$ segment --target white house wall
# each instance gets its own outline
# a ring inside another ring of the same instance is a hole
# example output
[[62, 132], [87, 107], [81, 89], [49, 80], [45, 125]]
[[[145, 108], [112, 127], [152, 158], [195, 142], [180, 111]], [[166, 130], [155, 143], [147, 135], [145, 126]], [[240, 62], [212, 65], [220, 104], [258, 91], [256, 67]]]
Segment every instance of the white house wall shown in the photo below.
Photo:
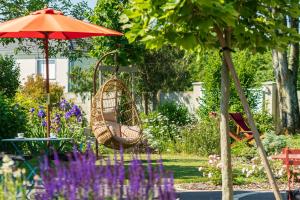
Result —
[[[50, 80], [50, 82], [57, 82], [59, 85], [64, 87], [64, 92], [68, 92], [68, 73], [69, 63], [68, 59], [64, 58], [61, 58], [57, 59], [53, 59], [55, 60], [56, 74], [55, 73], [56, 79], [54, 80]], [[19, 65], [20, 69], [20, 79], [22, 86], [26, 81], [28, 76], [35, 75], [37, 74], [37, 63], [38, 59], [16, 59], [16, 63]]]

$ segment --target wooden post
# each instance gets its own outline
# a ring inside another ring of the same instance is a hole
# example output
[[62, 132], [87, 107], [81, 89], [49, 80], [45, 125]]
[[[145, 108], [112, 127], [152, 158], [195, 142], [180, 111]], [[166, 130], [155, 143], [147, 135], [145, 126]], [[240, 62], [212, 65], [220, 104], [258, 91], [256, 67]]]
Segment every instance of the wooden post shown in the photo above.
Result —
[[[45, 33], [44, 45], [45, 51], [45, 55], [46, 73], [46, 81], [45, 79], [47, 100], [46, 107], [47, 111], [46, 115], [47, 123], [47, 127], [46, 136], [47, 138], [50, 137], [50, 125], [51, 127], [50, 115], [51, 109], [50, 105], [51, 101], [50, 96], [50, 92], [49, 75], [49, 54], [48, 56], [49, 46], [48, 33]], [[49, 142], [47, 142], [47, 146], [49, 146]]]
[[232, 173], [231, 157], [231, 153], [229, 133], [229, 116], [228, 112], [229, 108], [230, 83], [229, 76], [229, 72], [225, 62], [225, 60], [223, 60], [222, 68], [221, 73], [221, 88], [220, 111], [220, 138], [221, 152], [222, 174], [222, 199], [225, 200], [229, 200], [233, 199]]

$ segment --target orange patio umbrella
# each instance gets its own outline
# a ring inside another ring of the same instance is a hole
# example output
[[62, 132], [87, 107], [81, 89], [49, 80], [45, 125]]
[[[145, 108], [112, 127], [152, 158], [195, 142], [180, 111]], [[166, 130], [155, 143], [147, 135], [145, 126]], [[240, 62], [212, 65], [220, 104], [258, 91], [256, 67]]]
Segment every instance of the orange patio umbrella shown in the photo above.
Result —
[[46, 90], [48, 99], [47, 102], [47, 137], [51, 136], [50, 135], [50, 103], [49, 80], [48, 39], [68, 40], [72, 39], [89, 37], [96, 36], [122, 36], [123, 34], [119, 32], [112, 30], [96, 25], [83, 21], [78, 20], [67, 16], [64, 16], [62, 12], [55, 10], [51, 8], [46, 8], [41, 10], [36, 11], [27, 16], [22, 17], [11, 20], [5, 22], [0, 24], [0, 38], [38, 38], [43, 39], [44, 43], [45, 54], [46, 68]]

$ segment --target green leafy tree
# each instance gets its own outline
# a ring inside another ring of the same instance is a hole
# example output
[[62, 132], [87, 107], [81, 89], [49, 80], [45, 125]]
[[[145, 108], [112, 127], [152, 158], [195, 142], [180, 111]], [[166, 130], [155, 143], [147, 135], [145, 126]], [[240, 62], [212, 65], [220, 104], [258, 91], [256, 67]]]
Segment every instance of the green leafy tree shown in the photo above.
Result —
[[88, 94], [90, 96], [93, 92], [93, 81], [94, 67], [92, 66], [87, 68], [83, 68], [79, 66], [73, 66], [71, 70], [69, 74], [69, 75], [71, 82], [71, 91], [75, 93], [75, 94], [79, 94], [83, 99], [86, 99]]
[[[148, 102], [152, 100], [155, 108], [157, 103], [157, 92], [162, 91], [176, 90], [176, 91], [185, 89], [190, 86], [190, 76], [187, 70], [187, 61], [184, 57], [184, 51], [166, 45], [162, 50], [149, 50], [145, 49], [145, 45], [140, 43], [139, 41], [129, 44], [127, 38], [123, 37], [101, 37], [93, 39], [94, 49], [90, 53], [95, 57], [100, 57], [106, 52], [111, 51], [118, 48], [118, 64], [123, 65], [134, 65], [138, 70], [134, 91], [143, 96], [145, 110], [148, 110]], [[110, 0], [98, 0], [93, 13], [89, 18], [91, 22], [121, 31], [125, 28], [122, 17], [123, 12], [128, 6], [128, 1]], [[109, 64], [113, 64], [112, 56], [103, 62]], [[81, 84], [83, 89], [85, 84]], [[83, 75], [85, 72], [81, 71]]]
[[[271, 54], [272, 53], [268, 52], [263, 54], [259, 53], [252, 55], [249, 50], [243, 50], [233, 54], [233, 59], [236, 64], [236, 68], [241, 84], [244, 89], [247, 99], [252, 109], [256, 109], [260, 99], [259, 93], [254, 89], [260, 86], [262, 82], [274, 80], [274, 76], [272, 67]], [[197, 66], [199, 70], [195, 73], [202, 75], [199, 77], [195, 77], [195, 79], [204, 83], [204, 97], [201, 101], [203, 105], [200, 108], [200, 113], [203, 117], [208, 116], [209, 112], [215, 111], [219, 111], [221, 87], [221, 73], [220, 73], [222, 64], [221, 62], [219, 53], [217, 51], [209, 50], [200, 54], [200, 59], [195, 61], [191, 67]], [[235, 84], [231, 83], [230, 88], [230, 100], [229, 104], [230, 106], [229, 110], [232, 112], [243, 112], [243, 109], [237, 93], [234, 89], [234, 85]]]
[[[267, 160], [266, 155], [259, 137], [258, 131], [254, 123], [250, 109], [234, 68], [230, 49], [233, 47], [241, 49], [249, 48], [258, 51], [262, 51], [269, 47], [274, 48], [284, 48], [288, 42], [297, 41], [299, 36], [296, 31], [283, 24], [287, 15], [297, 19], [299, 11], [299, 1], [284, 1], [243, 1], [239, 0], [225, 1], [200, 1], [184, 0], [174, 1], [164, 0], [160, 1], [148, 0], [132, 0], [130, 9], [127, 9], [123, 18], [127, 18], [130, 30], [125, 34], [131, 42], [140, 39], [145, 42], [147, 47], [152, 48], [159, 48], [166, 44], [172, 44], [188, 50], [193, 50], [202, 46], [211, 48], [222, 47], [224, 58], [222, 70], [222, 80], [221, 129], [221, 146], [223, 170], [222, 173], [223, 199], [233, 199], [232, 187], [231, 160], [228, 133], [228, 111], [229, 77], [228, 70], [230, 70], [232, 77], [246, 113], [251, 127], [254, 133], [256, 142], [271, 185], [272, 185], [276, 199], [281, 199], [279, 191]], [[269, 12], [276, 7], [281, 12]], [[279, 34], [274, 30], [279, 30]]]
[[5, 95], [10, 98], [14, 97], [15, 93], [16, 93], [20, 83], [19, 81], [20, 71], [19, 67], [17, 66], [13, 57], [9, 57], [5, 56], [6, 57], [0, 56], [0, 92], [1, 92]]

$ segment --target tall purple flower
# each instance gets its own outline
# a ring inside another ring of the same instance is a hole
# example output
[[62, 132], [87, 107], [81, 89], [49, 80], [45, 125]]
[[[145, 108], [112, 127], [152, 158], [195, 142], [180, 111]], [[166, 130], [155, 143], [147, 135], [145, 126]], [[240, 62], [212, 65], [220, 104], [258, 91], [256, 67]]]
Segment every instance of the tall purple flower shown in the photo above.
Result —
[[65, 118], [68, 119], [72, 116], [72, 112], [70, 111], [69, 111], [65, 113]]
[[72, 109], [71, 110], [73, 114], [77, 117], [81, 116], [82, 114], [80, 109], [77, 105], [73, 105]]
[[[150, 166], [153, 171], [151, 176], [157, 181], [149, 181], [149, 179], [145, 178], [148, 173], [144, 170], [148, 167], [144, 167], [141, 160], [136, 155], [129, 164], [127, 171], [124, 165], [123, 156], [123, 150], [120, 151], [120, 160], [116, 159], [118, 157], [115, 153], [113, 161], [108, 157], [107, 159], [102, 158], [96, 165], [96, 158], [92, 151], [88, 148], [87, 152], [83, 153], [73, 152], [73, 156], [70, 155], [68, 164], [59, 164], [57, 153], [55, 156], [54, 166], [49, 164], [47, 159], [41, 163], [41, 177], [44, 184], [45, 190], [36, 193], [36, 199], [57, 199], [61, 198], [73, 200], [78, 199], [95, 199], [99, 200], [110, 199], [126, 199], [130, 200], [137, 199], [148, 199], [152, 198], [164, 200], [175, 200], [175, 193], [172, 175], [166, 173], [162, 167], [156, 166], [158, 167]], [[128, 179], [128, 186], [124, 186], [124, 180]], [[151, 164], [150, 154], [148, 160], [148, 165], [152, 165]], [[146, 192], [146, 188], [147, 186], [151, 191]], [[160, 160], [158, 164], [162, 164]]]
[[41, 123], [41, 126], [46, 127], [47, 123], [44, 119]]
[[40, 109], [38, 112], [38, 114], [37, 114], [39, 118], [45, 118], [46, 114], [44, 110]]
[[68, 109], [70, 105], [69, 106], [69, 102], [65, 99], [62, 99], [61, 103], [60, 101], [60, 109], [64, 110], [64, 111]]

